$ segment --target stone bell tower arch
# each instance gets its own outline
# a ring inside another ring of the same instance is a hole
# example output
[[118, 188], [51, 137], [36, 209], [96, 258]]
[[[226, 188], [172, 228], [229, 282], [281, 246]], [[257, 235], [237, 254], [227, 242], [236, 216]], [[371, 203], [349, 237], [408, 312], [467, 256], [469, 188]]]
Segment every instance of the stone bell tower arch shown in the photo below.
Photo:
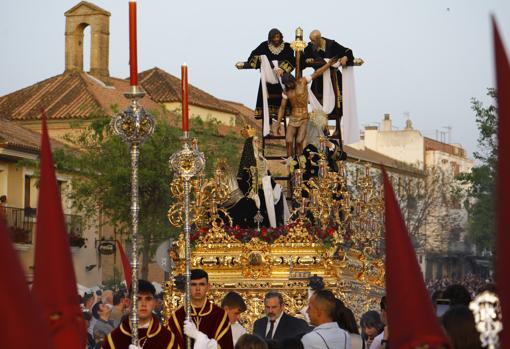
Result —
[[109, 21], [111, 13], [91, 3], [82, 1], [76, 5], [65, 13], [66, 20], [65, 43], [65, 72], [79, 71], [83, 71], [83, 51], [84, 31], [89, 25], [91, 34], [90, 55], [90, 74], [106, 83], [108, 82], [109, 74]]

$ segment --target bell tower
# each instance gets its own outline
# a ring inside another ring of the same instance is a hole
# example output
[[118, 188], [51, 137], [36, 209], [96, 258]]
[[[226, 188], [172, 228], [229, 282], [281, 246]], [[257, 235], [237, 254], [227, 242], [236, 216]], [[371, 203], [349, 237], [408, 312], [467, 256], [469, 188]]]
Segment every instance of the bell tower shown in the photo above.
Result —
[[106, 83], [108, 82], [109, 74], [109, 19], [111, 15], [109, 12], [91, 3], [83, 1], [76, 5], [65, 13], [66, 20], [65, 43], [65, 72], [79, 71], [83, 71], [83, 49], [84, 29], [89, 26], [91, 35], [90, 54], [90, 74]]

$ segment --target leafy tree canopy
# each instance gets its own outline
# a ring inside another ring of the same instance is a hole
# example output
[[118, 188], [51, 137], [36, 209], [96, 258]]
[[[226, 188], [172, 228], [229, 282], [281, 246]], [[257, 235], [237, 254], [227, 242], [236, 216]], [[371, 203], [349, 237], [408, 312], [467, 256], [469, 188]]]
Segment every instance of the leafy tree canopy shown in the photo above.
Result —
[[[108, 219], [108, 223], [125, 231], [130, 231], [131, 215], [130, 211], [131, 199], [131, 162], [129, 146], [121, 141], [119, 137], [112, 134], [109, 127], [110, 118], [98, 118], [76, 135], [68, 135], [66, 140], [77, 147], [79, 151], [71, 151], [56, 150], [54, 154], [57, 170], [75, 173], [69, 195], [75, 209], [83, 214], [89, 221], [96, 219], [99, 212]], [[158, 242], [177, 235], [178, 230], [168, 224], [167, 211], [172, 203], [169, 191], [169, 184], [174, 177], [168, 163], [170, 156], [181, 148], [180, 138], [182, 134], [181, 130], [168, 122], [168, 118], [157, 117], [158, 122], [154, 134], [141, 146], [139, 162], [139, 198], [140, 202], [139, 225], [139, 232], [142, 238], [143, 263], [142, 276], [147, 272], [149, 252], [154, 250]], [[191, 135], [198, 138], [201, 151], [205, 153], [207, 161], [205, 175], [210, 177], [216, 159], [223, 157], [232, 168], [237, 168], [243, 140], [233, 132], [221, 135], [218, 130], [219, 124], [215, 121], [204, 122], [198, 118], [193, 118], [190, 123]]]
[[[467, 203], [467, 207], [470, 214], [469, 220], [470, 228], [470, 236], [480, 249], [486, 249], [494, 252], [495, 244], [496, 229], [495, 222], [495, 194], [496, 172], [497, 150], [497, 109], [494, 103], [486, 107], [481, 101], [472, 98], [472, 108], [476, 115], [476, 121], [479, 132], [478, 144], [479, 150], [473, 154], [478, 163], [473, 169], [471, 173], [461, 175], [459, 179], [465, 183], [469, 184], [468, 196], [470, 199]], [[488, 90], [487, 95], [496, 100], [496, 90], [492, 88]]]

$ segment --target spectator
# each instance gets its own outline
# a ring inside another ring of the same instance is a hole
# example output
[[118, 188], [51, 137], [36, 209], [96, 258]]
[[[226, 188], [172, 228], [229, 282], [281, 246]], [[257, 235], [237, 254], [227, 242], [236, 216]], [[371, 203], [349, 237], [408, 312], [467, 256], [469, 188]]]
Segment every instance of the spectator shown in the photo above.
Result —
[[310, 329], [306, 321], [297, 318], [285, 313], [283, 297], [280, 293], [270, 291], [265, 296], [264, 303], [266, 316], [255, 321], [253, 328], [253, 333], [267, 339], [273, 339], [281, 341], [286, 338], [301, 335], [310, 331]]
[[384, 328], [384, 325], [381, 320], [379, 313], [376, 311], [371, 310], [363, 314], [360, 321], [361, 334], [367, 345], [370, 349], [373, 339], [382, 332]]
[[312, 331], [303, 336], [301, 340], [305, 349], [327, 349], [331, 348], [342, 349], [348, 349], [352, 348], [350, 335], [338, 326], [337, 322], [334, 321], [336, 309], [336, 299], [333, 293], [328, 290], [321, 290], [314, 293], [309, 302], [309, 306], [307, 311], [312, 325], [316, 326]]
[[105, 290], [102, 295], [102, 301], [104, 304], [108, 304], [113, 305], [113, 291], [111, 290]]
[[481, 349], [482, 347], [478, 331], [476, 330], [474, 316], [470, 309], [466, 306], [460, 305], [456, 305], [448, 309], [442, 318], [442, 324], [452, 344], [453, 348], [458, 349]]
[[83, 311], [91, 314], [91, 318], [88, 325], [87, 330], [90, 335], [93, 336], [93, 328], [97, 320], [92, 316], [92, 309], [95, 303], [95, 298], [93, 293], [85, 293], [82, 299], [83, 307], [84, 307]]
[[97, 302], [92, 309], [92, 315], [97, 320], [93, 328], [93, 333], [94, 339], [96, 343], [101, 343], [108, 334], [115, 329], [114, 322], [109, 319], [112, 307], [108, 304], [105, 304], [101, 302]]
[[443, 298], [448, 299], [450, 306], [461, 305], [468, 306], [471, 301], [471, 296], [468, 290], [463, 286], [459, 284], [455, 284], [448, 286], [445, 290], [443, 294]]
[[118, 292], [113, 295], [113, 306], [112, 311], [110, 315], [110, 320], [112, 320], [115, 328], [119, 325], [122, 320], [122, 319], [125, 314], [125, 310], [126, 304], [124, 301], [125, 297], [126, 299], [126, 294], [123, 292]]
[[[93, 336], [87, 331], [87, 340], [86, 349], [94, 349], [95, 345], [96, 344]], [[87, 329], [89, 327], [92, 316], [90, 312], [83, 312], [84, 321]]]
[[260, 337], [256, 335], [250, 334], [243, 334], [239, 339], [236, 344], [234, 348], [237, 349], [268, 349], [268, 347], [265, 341]]
[[336, 298], [336, 303], [335, 320], [340, 328], [346, 331], [350, 334], [352, 347], [354, 349], [364, 349], [365, 345], [363, 338], [359, 334], [359, 330], [356, 321], [355, 317], [351, 310], [345, 306], [345, 304], [340, 300]]
[[381, 320], [384, 325], [384, 330], [380, 334], [375, 337], [370, 348], [371, 349], [379, 349], [386, 348], [389, 334], [388, 331], [387, 313], [386, 308], [387, 305], [386, 300], [386, 296], [383, 296], [380, 302]]

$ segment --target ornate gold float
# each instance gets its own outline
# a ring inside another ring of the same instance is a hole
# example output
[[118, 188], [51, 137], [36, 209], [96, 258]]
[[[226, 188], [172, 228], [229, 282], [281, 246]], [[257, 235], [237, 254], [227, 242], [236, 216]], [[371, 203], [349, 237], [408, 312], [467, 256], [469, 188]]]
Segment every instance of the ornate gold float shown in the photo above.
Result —
[[[283, 293], [287, 313], [298, 316], [307, 303], [310, 276], [318, 276], [323, 279], [325, 288], [330, 289], [351, 308], [357, 317], [369, 309], [377, 309], [384, 284], [384, 264], [381, 258], [381, 236], [383, 221], [383, 203], [381, 186], [371, 173], [371, 167], [361, 166], [353, 163], [350, 170], [344, 162], [338, 161], [334, 172], [328, 169], [326, 154], [326, 139], [321, 137], [317, 163], [318, 175], [305, 181], [302, 177], [302, 163], [293, 175], [293, 207], [289, 225], [283, 227], [250, 229], [240, 232], [239, 228], [233, 227], [227, 212], [220, 207], [231, 196], [228, 181], [236, 178], [226, 174], [227, 168], [224, 162], [218, 161], [212, 179], [205, 179], [201, 170], [194, 179], [187, 182], [189, 195], [185, 195], [184, 177], [178, 175], [170, 185], [171, 193], [175, 200], [168, 213], [169, 220], [173, 225], [186, 227], [182, 209], [188, 205], [190, 216], [189, 222], [195, 227], [195, 241], [190, 253], [190, 236], [183, 233], [169, 253], [174, 265], [173, 276], [187, 274], [185, 266], [207, 270], [212, 288], [210, 294], [211, 299], [219, 304], [226, 292], [235, 291], [242, 295], [247, 304], [247, 311], [243, 316], [244, 327], [251, 328], [254, 321], [264, 314], [264, 294], [271, 290]], [[175, 288], [173, 277], [165, 286], [164, 313], [167, 318], [183, 301], [183, 293]], [[176, 174], [184, 171], [179, 167], [175, 167]], [[194, 140], [192, 149], [198, 149]]]
[[[342, 167], [338, 174], [333, 174], [345, 191], [343, 198], [349, 197], [350, 212], [334, 227], [317, 228], [299, 218], [287, 227], [285, 232], [269, 243], [264, 237], [265, 230], [258, 231], [246, 243], [234, 236], [222, 222], [210, 221], [210, 227], [202, 232], [194, 242], [191, 257], [191, 268], [202, 268], [208, 272], [212, 288], [210, 294], [211, 300], [219, 304], [226, 293], [234, 290], [242, 295], [247, 305], [247, 311], [242, 316], [242, 321], [247, 329], [251, 329], [253, 322], [264, 314], [264, 294], [270, 290], [281, 292], [285, 301], [286, 311], [291, 314], [300, 316], [300, 310], [307, 305], [309, 277], [316, 275], [322, 277], [326, 288], [331, 290], [352, 309], [357, 318], [364, 312], [370, 309], [378, 309], [379, 300], [383, 293], [384, 281], [384, 263], [379, 253], [383, 205], [380, 187], [370, 174], [370, 168], [366, 167], [364, 177], [356, 175], [356, 179], [347, 195], [347, 170]], [[167, 316], [182, 303], [183, 293], [175, 289], [173, 280], [166, 283], [164, 305]], [[173, 254], [176, 267], [172, 275], [178, 275], [184, 273], [184, 238], [182, 234], [177, 242]], [[319, 238], [316, 229], [327, 229], [327, 238]], [[326, 173], [324, 180], [331, 181], [333, 177]]]

